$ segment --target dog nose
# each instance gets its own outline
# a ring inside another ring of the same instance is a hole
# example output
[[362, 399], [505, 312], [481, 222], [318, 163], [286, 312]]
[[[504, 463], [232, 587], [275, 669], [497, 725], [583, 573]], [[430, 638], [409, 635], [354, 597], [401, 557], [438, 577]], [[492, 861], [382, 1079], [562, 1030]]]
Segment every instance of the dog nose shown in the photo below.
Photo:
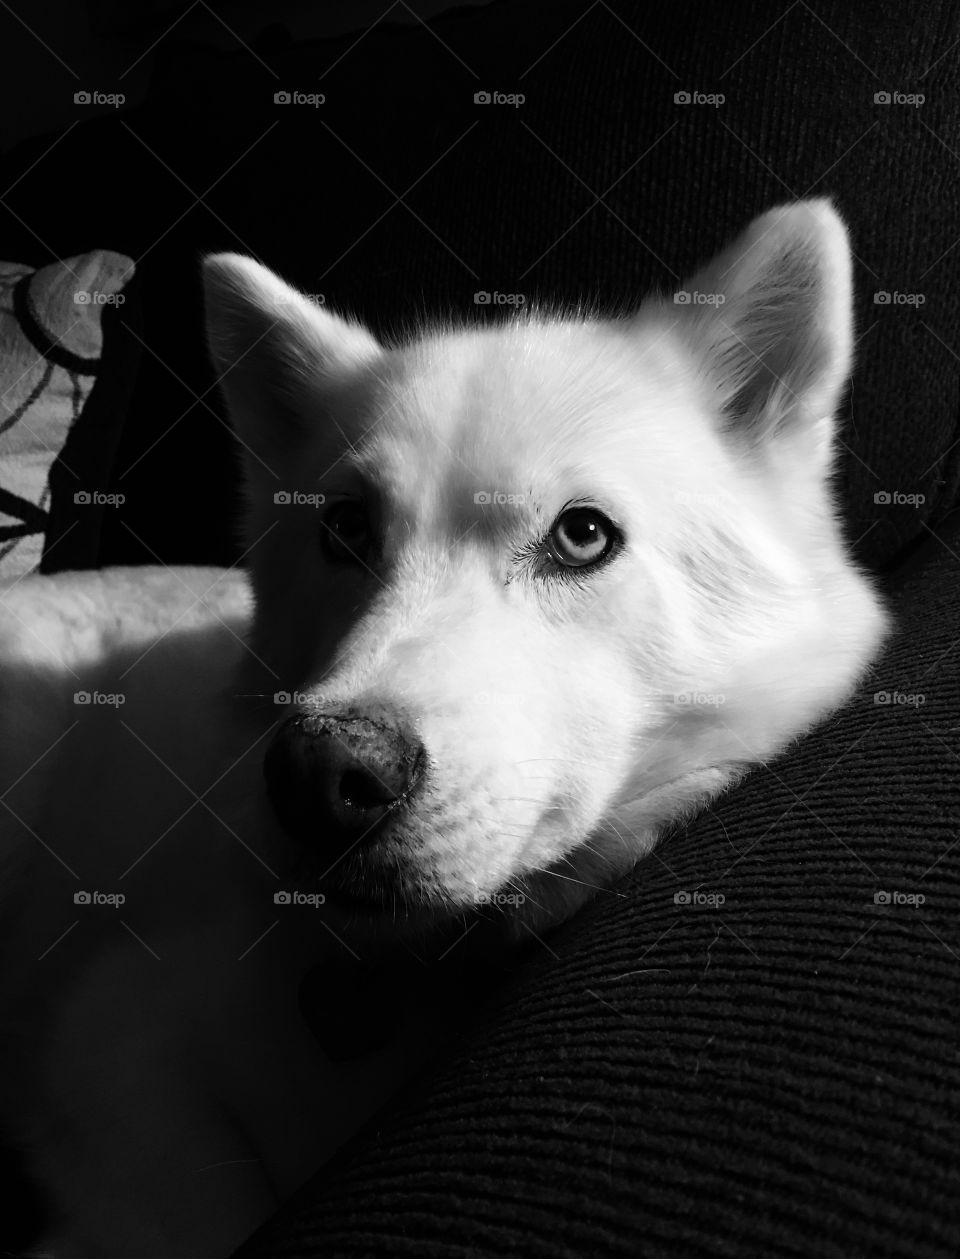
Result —
[[286, 833], [305, 844], [342, 852], [372, 834], [386, 815], [411, 795], [422, 775], [425, 750], [414, 732], [398, 719], [324, 714], [318, 715], [297, 714], [282, 724], [263, 758], [268, 795], [275, 812]]

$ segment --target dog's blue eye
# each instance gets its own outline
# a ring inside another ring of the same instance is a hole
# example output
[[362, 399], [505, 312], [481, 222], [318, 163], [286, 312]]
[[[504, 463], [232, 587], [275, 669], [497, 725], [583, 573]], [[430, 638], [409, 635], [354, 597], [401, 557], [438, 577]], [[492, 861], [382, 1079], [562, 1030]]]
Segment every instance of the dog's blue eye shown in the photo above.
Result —
[[331, 562], [347, 564], [363, 562], [371, 548], [372, 530], [369, 517], [363, 503], [344, 501], [332, 504], [323, 517], [321, 523], [321, 545], [325, 555]]
[[563, 512], [554, 525], [549, 536], [548, 543], [551, 554], [558, 564], [570, 568], [582, 568], [598, 562], [608, 555], [618, 537], [618, 530], [608, 518], [595, 509], [578, 507]]

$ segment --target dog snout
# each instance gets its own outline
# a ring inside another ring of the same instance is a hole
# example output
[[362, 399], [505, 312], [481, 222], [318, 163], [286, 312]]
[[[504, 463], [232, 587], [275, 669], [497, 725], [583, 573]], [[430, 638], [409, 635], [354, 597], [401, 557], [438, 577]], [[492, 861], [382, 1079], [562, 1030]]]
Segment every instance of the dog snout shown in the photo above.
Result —
[[373, 836], [385, 817], [410, 797], [422, 777], [425, 756], [423, 746], [411, 728], [397, 717], [342, 715], [309, 715], [300, 713], [287, 720], [277, 732], [265, 756], [264, 769], [268, 794], [278, 819], [289, 835], [305, 844], [326, 849], [333, 855]]

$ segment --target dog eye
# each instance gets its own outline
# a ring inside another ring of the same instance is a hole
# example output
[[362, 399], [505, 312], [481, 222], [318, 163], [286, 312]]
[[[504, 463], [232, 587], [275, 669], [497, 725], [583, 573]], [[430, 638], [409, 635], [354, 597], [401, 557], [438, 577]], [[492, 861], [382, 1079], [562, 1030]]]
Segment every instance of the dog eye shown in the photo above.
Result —
[[554, 525], [548, 539], [548, 547], [554, 560], [562, 566], [570, 568], [582, 568], [593, 564], [606, 557], [618, 539], [620, 533], [610, 520], [597, 510], [591, 508], [577, 507], [563, 512]]
[[360, 502], [344, 501], [333, 504], [323, 516], [321, 524], [321, 544], [324, 554], [332, 563], [356, 563], [364, 560], [371, 547], [372, 529], [366, 509]]

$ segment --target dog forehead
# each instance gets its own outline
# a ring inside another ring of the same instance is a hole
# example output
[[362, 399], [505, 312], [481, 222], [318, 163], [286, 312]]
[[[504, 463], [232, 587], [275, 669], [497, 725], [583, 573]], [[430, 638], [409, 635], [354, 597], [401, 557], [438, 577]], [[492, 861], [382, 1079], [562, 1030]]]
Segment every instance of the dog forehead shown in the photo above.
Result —
[[610, 470], [612, 454], [655, 452], [667, 445], [683, 450], [680, 415], [689, 399], [682, 397], [687, 374], [675, 368], [671, 355], [630, 336], [622, 327], [570, 321], [566, 323], [527, 323], [428, 338], [393, 354], [375, 389], [367, 435], [358, 448], [358, 464], [393, 499], [442, 493], [469, 500], [488, 491], [517, 496], [568, 478], [562, 470], [579, 467], [588, 480], [593, 468]]

